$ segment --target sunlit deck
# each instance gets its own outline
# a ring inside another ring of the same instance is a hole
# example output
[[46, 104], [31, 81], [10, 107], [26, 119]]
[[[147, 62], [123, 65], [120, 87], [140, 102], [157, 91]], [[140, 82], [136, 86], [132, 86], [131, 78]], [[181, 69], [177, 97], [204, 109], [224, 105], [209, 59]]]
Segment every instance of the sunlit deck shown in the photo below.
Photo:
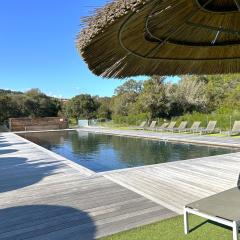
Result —
[[[174, 216], [178, 213], [181, 214], [185, 204], [227, 189], [235, 186], [240, 167], [240, 153], [234, 153], [217, 156], [140, 167], [113, 171], [102, 173], [95, 173], [60, 156], [22, 138], [12, 133], [1, 133], [0, 138], [0, 211], [1, 216], [0, 223], [0, 239], [21, 239], [25, 238], [34, 239], [94, 239], [131, 228]], [[87, 131], [95, 131], [108, 134], [115, 134], [158, 139], [187, 141], [225, 145], [240, 146], [240, 139], [171, 134], [161, 134], [153, 132], [133, 131], [100, 130], [93, 129]]]
[[177, 214], [148, 199], [102, 176], [97, 175], [90, 171], [66, 159], [25, 140], [11, 133], [0, 134], [0, 239], [10, 239], [14, 240], [21, 239], [49, 239], [70, 239], [68, 240], [76, 239], [89, 240], [170, 217]]
[[[113, 171], [104, 173], [104, 176], [121, 185], [135, 192], [180, 214], [182, 214], [184, 205], [216, 193], [235, 187], [240, 169], [240, 152], [222, 155], [167, 163]], [[219, 137], [209, 136], [203, 136], [188, 134], [174, 134], [142, 131], [124, 130], [90, 129], [87, 131], [94, 131], [99, 133], [114, 134], [125, 136], [151, 138], [169, 141], [176, 141], [206, 144], [212, 145], [231, 146], [240, 147], [240, 138]]]

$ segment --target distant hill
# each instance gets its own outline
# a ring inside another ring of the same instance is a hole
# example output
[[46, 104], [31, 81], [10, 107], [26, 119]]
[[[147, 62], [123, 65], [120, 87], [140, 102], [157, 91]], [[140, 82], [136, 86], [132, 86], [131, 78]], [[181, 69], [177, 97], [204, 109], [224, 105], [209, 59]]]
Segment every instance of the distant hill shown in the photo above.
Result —
[[10, 90], [0, 89], [0, 94], [23, 94], [23, 92], [18, 91], [14, 91]]

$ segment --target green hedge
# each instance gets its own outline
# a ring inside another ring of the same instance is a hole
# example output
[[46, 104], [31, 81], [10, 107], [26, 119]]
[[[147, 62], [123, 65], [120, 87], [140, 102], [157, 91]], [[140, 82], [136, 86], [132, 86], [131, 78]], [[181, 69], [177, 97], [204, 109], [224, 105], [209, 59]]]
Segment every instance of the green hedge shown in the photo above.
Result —
[[[236, 110], [229, 112], [231, 111], [225, 109], [221, 109], [216, 112], [209, 114], [197, 113], [188, 114], [181, 116], [172, 118], [171, 120], [165, 120], [160, 118], [158, 119], [153, 119], [151, 120], [156, 120], [158, 121], [158, 125], [160, 125], [165, 121], [177, 121], [177, 126], [179, 125], [181, 121], [188, 121], [188, 128], [189, 126], [190, 128], [194, 121], [201, 121], [201, 127], [206, 127], [208, 122], [212, 120], [216, 120], [217, 122], [217, 127], [224, 131], [227, 131], [232, 128], [234, 121], [239, 120], [240, 120], [240, 111]], [[146, 121], [149, 119], [148, 118], [147, 114], [143, 113], [142, 114], [125, 116], [113, 116], [113, 124], [125, 126], [136, 126], [140, 125], [142, 121]]]
[[240, 112], [236, 111], [231, 113], [226, 114], [219, 111], [219, 112], [208, 114], [195, 113], [191, 114], [187, 114], [183, 116], [173, 118], [171, 119], [177, 121], [177, 125], [178, 124], [182, 121], [188, 121], [188, 126], [190, 127], [194, 121], [200, 121], [202, 122], [201, 126], [204, 127], [206, 127], [207, 123], [212, 120], [216, 120], [217, 122], [217, 127], [221, 129], [222, 130], [227, 130], [231, 129], [235, 120], [240, 120]]
[[135, 126], [140, 125], [142, 121], [147, 121], [148, 116], [147, 115], [146, 113], [142, 113], [140, 114], [125, 116], [119, 116], [117, 115], [113, 116], [112, 121], [113, 119], [114, 124], [119, 124], [124, 125]]

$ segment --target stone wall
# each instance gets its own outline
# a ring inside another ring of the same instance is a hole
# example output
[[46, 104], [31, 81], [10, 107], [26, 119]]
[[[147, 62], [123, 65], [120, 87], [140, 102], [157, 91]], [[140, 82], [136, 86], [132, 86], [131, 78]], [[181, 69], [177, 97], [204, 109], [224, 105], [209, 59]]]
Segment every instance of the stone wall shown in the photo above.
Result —
[[51, 130], [64, 129], [68, 128], [68, 121], [66, 118], [54, 117], [46, 117], [44, 118], [10, 118], [9, 121], [9, 127], [10, 131], [30, 131], [47, 130]]

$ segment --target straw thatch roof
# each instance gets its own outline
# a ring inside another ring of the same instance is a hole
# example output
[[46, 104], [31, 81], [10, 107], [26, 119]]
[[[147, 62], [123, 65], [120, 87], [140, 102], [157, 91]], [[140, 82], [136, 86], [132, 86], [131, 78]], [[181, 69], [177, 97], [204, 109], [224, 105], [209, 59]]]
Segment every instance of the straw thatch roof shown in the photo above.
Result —
[[115, 0], [115, 1], [96, 11], [94, 15], [85, 19], [85, 26], [78, 36], [77, 41], [77, 48], [90, 68], [95, 74], [107, 77], [116, 77], [121, 78], [138, 75], [154, 75], [207, 74], [240, 72], [240, 0]]

